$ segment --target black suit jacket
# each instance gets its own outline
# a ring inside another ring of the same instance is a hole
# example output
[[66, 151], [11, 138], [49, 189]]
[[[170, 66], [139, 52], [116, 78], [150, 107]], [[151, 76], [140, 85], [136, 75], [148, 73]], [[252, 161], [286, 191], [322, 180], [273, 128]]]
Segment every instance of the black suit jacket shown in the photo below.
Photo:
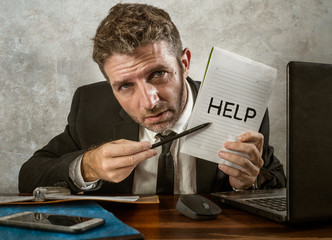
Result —
[[[122, 108], [115, 97], [108, 82], [105, 81], [88, 85], [78, 88], [74, 95], [68, 119], [68, 123], [63, 133], [55, 137], [44, 147], [36, 152], [21, 168], [19, 176], [19, 188], [20, 192], [32, 192], [37, 186], [62, 186], [69, 187], [73, 193], [80, 191], [73, 183], [69, 177], [69, 164], [77, 157], [89, 149], [107, 142], [120, 139], [138, 140], [139, 127]], [[265, 163], [260, 175], [260, 184], [261, 188], [272, 188], [285, 186], [285, 177], [283, 168], [279, 161], [273, 154], [273, 148], [269, 146], [269, 121], [267, 110], [260, 129], [260, 131], [265, 137], [263, 157]], [[216, 163], [211, 162], [200, 159], [196, 159], [197, 178], [197, 193], [204, 193], [231, 190], [227, 175], [218, 169]], [[117, 194], [131, 194], [132, 190], [134, 170], [132, 174], [120, 183], [112, 183], [104, 181], [101, 186], [97, 191], [98, 193]], [[195, 82], [188, 78], [188, 81], [197, 94], [199, 86], [199, 82]]]

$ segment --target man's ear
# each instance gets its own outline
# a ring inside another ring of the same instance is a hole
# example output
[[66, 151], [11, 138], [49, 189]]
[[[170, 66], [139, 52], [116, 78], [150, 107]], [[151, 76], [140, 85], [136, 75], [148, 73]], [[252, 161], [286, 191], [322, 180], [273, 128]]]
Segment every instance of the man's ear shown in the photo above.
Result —
[[189, 49], [190, 48], [185, 48], [182, 53], [181, 60], [182, 65], [183, 69], [184, 78], [187, 78], [189, 74], [190, 64], [191, 57], [191, 53]]

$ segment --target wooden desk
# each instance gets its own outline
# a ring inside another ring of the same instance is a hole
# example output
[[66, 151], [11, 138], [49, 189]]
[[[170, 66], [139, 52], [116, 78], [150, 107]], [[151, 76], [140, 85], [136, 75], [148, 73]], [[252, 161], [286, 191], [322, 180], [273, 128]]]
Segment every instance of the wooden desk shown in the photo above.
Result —
[[146, 239], [239, 239], [243, 240], [252, 239], [300, 239], [304, 238], [309, 239], [319, 238], [326, 239], [332, 239], [332, 223], [313, 227], [306, 228], [293, 227], [275, 223], [253, 215], [228, 207], [224, 205], [220, 205], [223, 210], [222, 214], [216, 220], [202, 221], [198, 221], [192, 220], [182, 215], [174, 209], [179, 196], [160, 196], [160, 204], [137, 205], [116, 203], [99, 203], [105, 208], [113, 213], [121, 220], [139, 231], [144, 235]]

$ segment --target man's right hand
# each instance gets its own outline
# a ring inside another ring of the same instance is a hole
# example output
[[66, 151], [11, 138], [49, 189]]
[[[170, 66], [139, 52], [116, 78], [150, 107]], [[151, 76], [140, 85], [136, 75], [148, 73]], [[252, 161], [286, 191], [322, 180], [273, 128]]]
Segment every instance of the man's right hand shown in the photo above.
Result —
[[116, 183], [120, 182], [129, 176], [130, 174], [137, 165], [139, 163], [143, 161], [156, 155], [158, 150], [154, 149], [151, 149], [152, 144], [149, 142], [138, 142], [122, 139], [104, 144], [97, 148], [86, 152], [83, 157], [81, 168], [82, 176], [86, 182], [94, 181], [100, 179]]

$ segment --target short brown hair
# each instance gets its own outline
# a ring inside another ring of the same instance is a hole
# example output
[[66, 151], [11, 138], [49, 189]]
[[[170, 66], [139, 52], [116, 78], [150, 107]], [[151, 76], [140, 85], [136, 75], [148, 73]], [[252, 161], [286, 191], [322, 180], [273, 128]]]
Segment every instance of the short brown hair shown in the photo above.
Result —
[[103, 67], [107, 59], [114, 54], [124, 54], [129, 55], [134, 54], [137, 49], [149, 43], [160, 41], [166, 41], [168, 44], [169, 50], [178, 60], [182, 54], [182, 44], [178, 30], [172, 21], [168, 13], [161, 9], [145, 4], [118, 4], [111, 8], [107, 17], [102, 21], [98, 27], [94, 38], [93, 59], [99, 66], [104, 75], [105, 75]]

